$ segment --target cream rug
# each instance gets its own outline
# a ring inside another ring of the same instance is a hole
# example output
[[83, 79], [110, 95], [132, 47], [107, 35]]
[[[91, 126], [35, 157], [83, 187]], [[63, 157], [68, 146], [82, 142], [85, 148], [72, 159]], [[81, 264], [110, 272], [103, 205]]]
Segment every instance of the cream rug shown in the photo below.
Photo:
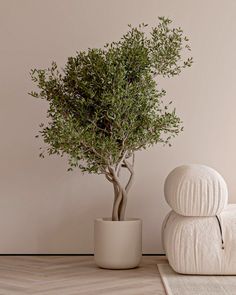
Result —
[[236, 276], [204, 276], [186, 275], [182, 275], [177, 273], [173, 271], [169, 264], [157, 264], [161, 277], [163, 283], [167, 294], [170, 295], [236, 295]]

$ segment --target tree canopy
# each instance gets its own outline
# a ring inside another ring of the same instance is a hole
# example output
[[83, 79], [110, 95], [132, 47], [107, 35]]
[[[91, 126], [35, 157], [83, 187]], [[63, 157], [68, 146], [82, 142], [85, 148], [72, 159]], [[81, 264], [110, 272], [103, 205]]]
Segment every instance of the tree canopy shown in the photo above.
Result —
[[49, 119], [47, 126], [41, 125], [42, 128], [40, 132], [44, 140], [48, 144], [47, 151], [50, 154], [68, 155], [70, 168], [78, 166], [85, 172], [94, 173], [105, 173], [108, 166], [113, 166], [120, 162], [125, 152], [127, 157], [137, 150], [144, 149], [159, 142], [168, 144], [172, 136], [176, 136], [181, 130], [181, 119], [176, 115], [175, 110], [169, 111], [167, 105], [163, 104], [163, 97], [166, 93], [155, 80], [157, 76], [169, 77], [178, 75], [183, 68], [191, 66], [192, 57], [184, 58], [185, 52], [189, 50], [188, 39], [184, 36], [181, 28], [171, 28], [171, 20], [160, 16], [158, 25], [147, 32], [148, 25], [142, 24], [137, 27], [129, 26], [128, 32], [118, 41], [107, 44], [102, 48], [90, 48], [86, 51], [77, 52], [74, 57], [69, 57], [65, 67], [60, 71], [54, 61], [49, 69], [37, 69], [31, 70], [31, 79], [37, 84], [39, 91], [29, 93], [34, 97], [47, 100], [49, 104], [47, 115]]

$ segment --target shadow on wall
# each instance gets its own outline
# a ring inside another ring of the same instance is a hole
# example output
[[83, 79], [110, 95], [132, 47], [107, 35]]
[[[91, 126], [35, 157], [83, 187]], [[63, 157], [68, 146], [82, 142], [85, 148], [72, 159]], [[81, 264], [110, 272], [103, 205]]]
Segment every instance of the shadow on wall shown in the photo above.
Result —
[[[29, 144], [23, 151], [15, 149], [9, 155], [13, 159], [15, 158], [14, 166], [7, 165], [8, 159], [4, 159], [6, 168], [1, 175], [0, 222], [0, 231], [4, 238], [0, 245], [0, 253], [86, 253], [93, 252], [93, 219], [99, 216], [105, 216], [111, 212], [112, 199], [109, 198], [112, 193], [112, 188], [103, 178], [96, 175], [91, 175], [85, 178], [78, 169], [73, 172], [67, 172], [67, 166], [66, 159], [47, 157], [43, 160], [38, 157], [38, 142], [33, 143], [33, 150]], [[102, 197], [103, 195], [108, 196], [107, 200]], [[19, 174], [19, 166], [21, 171], [23, 172]], [[97, 187], [102, 188], [98, 192]], [[91, 209], [96, 207], [96, 211]], [[93, 216], [94, 212], [97, 216]], [[89, 249], [87, 245], [91, 245]]]
[[[45, 216], [47, 221], [38, 234], [38, 252], [47, 253], [64, 254], [62, 253], [73, 254], [78, 254], [93, 253], [93, 223], [95, 218], [97, 217], [109, 215], [111, 211], [112, 199], [109, 198], [112, 192], [112, 187], [109, 188], [109, 184], [106, 186], [102, 177], [94, 176], [83, 178], [80, 173], [76, 171], [72, 175], [69, 173], [68, 179], [62, 184], [60, 188], [62, 192], [59, 201], [60, 203], [58, 207], [56, 206], [40, 217]], [[91, 182], [93, 187], [104, 187], [103, 191], [96, 191], [96, 197], [94, 190], [91, 189]], [[106, 202], [102, 196], [104, 194], [109, 197]], [[55, 203], [57, 202], [55, 194], [52, 197]], [[98, 183], [102, 182], [103, 186]], [[95, 211], [96, 216], [93, 215]], [[90, 248], [87, 247], [91, 244]], [[92, 210], [94, 207], [96, 210]]]

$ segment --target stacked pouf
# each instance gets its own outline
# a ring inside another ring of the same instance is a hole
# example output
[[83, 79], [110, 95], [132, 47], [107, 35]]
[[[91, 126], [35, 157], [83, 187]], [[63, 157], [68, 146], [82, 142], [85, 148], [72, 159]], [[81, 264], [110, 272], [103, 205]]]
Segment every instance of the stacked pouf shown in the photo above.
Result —
[[184, 274], [221, 275], [236, 275], [236, 204], [228, 205], [228, 192], [226, 183], [220, 174], [213, 169], [202, 165], [184, 165], [176, 168], [169, 174], [165, 182], [165, 197], [167, 202], [173, 210], [167, 215], [164, 221], [162, 231], [163, 245], [170, 265], [176, 272]]

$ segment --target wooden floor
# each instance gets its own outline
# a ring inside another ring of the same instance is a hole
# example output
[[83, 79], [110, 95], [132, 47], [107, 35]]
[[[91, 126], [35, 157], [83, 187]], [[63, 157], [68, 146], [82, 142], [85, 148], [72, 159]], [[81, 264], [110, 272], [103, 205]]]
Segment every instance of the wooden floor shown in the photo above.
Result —
[[140, 267], [132, 270], [109, 270], [101, 269], [95, 266], [93, 261], [93, 257], [69, 256], [0, 256], [0, 295], [25, 295], [29, 294], [56, 295], [76, 295], [80, 294], [87, 295], [98, 295], [102, 294], [107, 295], [165, 295], [165, 293], [156, 265], [158, 263], [167, 263], [165, 257], [144, 257]]

